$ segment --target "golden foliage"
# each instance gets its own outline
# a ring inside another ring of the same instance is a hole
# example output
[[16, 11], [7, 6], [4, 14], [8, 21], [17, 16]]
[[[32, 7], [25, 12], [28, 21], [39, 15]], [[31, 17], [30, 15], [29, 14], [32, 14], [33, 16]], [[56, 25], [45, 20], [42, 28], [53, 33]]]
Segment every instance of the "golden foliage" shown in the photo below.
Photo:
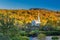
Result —
[[[6, 16], [7, 15], [11, 18], [15, 18], [17, 22], [18, 19], [20, 23], [23, 23], [24, 20], [27, 24], [28, 23], [32, 21], [32, 20], [37, 19], [37, 16], [38, 14], [39, 13], [41, 21], [41, 22], [44, 26], [46, 24], [48, 20], [57, 21], [59, 20], [59, 17], [57, 15], [59, 14], [60, 16], [60, 12], [58, 12], [58, 13], [54, 11], [44, 10], [40, 9], [42, 10], [0, 10], [0, 14], [4, 14]], [[40, 12], [38, 12], [38, 11], [39, 11]]]

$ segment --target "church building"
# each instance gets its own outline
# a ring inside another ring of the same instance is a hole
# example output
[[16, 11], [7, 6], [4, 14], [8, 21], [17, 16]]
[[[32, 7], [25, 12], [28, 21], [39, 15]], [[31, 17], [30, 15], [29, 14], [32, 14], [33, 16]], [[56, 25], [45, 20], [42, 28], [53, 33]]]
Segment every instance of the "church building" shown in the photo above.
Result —
[[33, 20], [31, 24], [33, 25], [31, 26], [40, 26], [40, 22], [41, 24], [39, 13], [38, 14], [38, 18], [37, 16], [38, 19], [37, 20]]

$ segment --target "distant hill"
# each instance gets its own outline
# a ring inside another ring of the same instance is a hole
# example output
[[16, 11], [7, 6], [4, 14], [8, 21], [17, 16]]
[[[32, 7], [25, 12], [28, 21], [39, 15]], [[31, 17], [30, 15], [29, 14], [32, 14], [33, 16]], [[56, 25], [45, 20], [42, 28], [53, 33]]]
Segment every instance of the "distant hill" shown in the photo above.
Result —
[[[5, 14], [9, 14], [10, 19], [11, 18], [14, 18], [18, 21], [22, 22], [26, 21], [24, 22], [28, 23], [35, 19], [36, 20], [37, 20], [37, 16], [38, 14], [39, 13], [42, 24], [45, 25], [46, 24], [48, 20], [50, 20], [54, 22], [54, 21], [58, 22], [56, 21], [60, 20], [60, 12], [59, 11], [55, 11], [44, 9], [32, 8], [28, 10], [12, 10], [0, 9], [0, 14], [7, 15]], [[40, 12], [38, 12], [38, 11], [39, 11]]]

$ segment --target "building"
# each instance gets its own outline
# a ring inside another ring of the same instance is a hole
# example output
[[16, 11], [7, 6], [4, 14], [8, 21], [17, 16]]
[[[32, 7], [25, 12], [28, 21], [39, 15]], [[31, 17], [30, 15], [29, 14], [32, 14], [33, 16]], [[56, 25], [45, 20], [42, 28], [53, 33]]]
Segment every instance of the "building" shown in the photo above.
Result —
[[34, 20], [31, 22], [32, 26], [40, 26], [40, 22], [41, 23], [39, 14], [38, 12], [38, 17], [37, 18], [39, 19], [35, 20]]

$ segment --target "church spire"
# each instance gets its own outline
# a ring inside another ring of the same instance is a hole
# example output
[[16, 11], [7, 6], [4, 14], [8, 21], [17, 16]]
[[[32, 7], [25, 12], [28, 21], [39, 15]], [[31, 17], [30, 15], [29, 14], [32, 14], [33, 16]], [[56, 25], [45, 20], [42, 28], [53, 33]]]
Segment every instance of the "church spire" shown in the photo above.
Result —
[[39, 10], [38, 12], [38, 22], [40, 22], [41, 23], [39, 14]]
[[39, 12], [38, 10], [37, 20], [33, 20], [32, 22], [32, 26], [40, 26], [41, 21], [40, 20]]

